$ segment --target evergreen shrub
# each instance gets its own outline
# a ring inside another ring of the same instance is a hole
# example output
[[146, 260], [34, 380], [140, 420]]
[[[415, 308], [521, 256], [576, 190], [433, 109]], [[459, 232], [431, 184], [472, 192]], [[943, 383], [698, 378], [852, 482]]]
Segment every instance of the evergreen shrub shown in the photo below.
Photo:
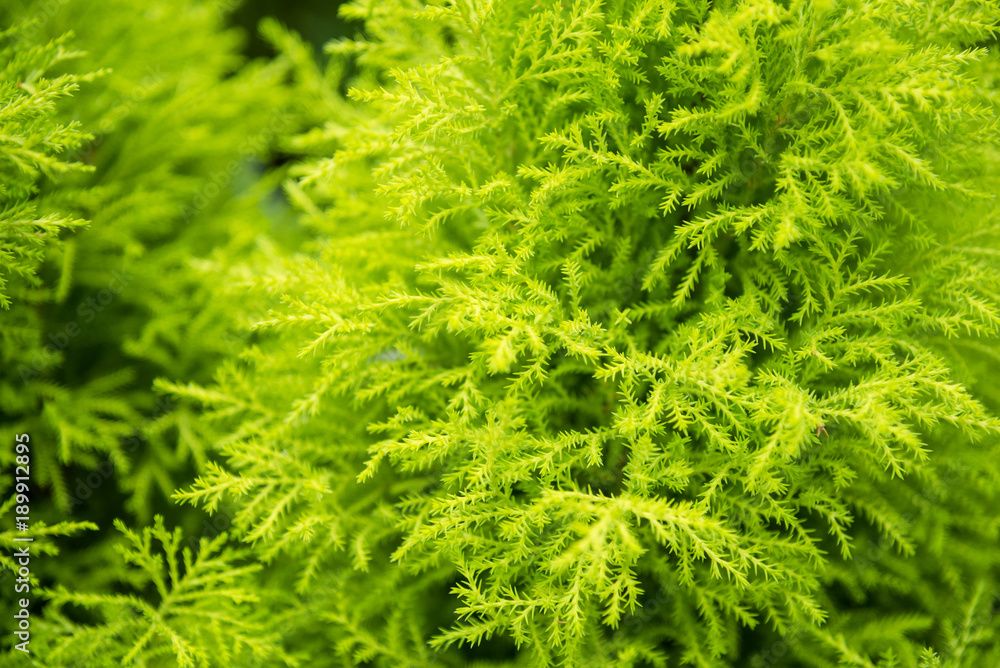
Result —
[[[100, 526], [90, 559], [115, 559], [97, 575], [75, 576], [85, 559], [62, 553], [46, 584], [35, 665], [697, 667], [821, 666], [978, 668], [1000, 665], [1000, 266], [999, 4], [987, 1], [839, 0], [430, 0], [354, 1], [339, 9], [358, 37], [330, 42], [321, 57], [273, 20], [260, 27], [280, 55], [272, 62], [240, 65], [217, 5], [186, 1], [83, 16], [83, 0], [65, 0], [55, 40], [8, 52], [3, 78], [3, 157], [4, 407], [38, 445], [39, 478], [52, 494], [48, 532], [76, 534]], [[22, 381], [15, 367], [123, 262], [137, 279], [56, 366]], [[92, 503], [67, 515], [66, 465], [93, 472], [107, 454], [125, 510]], [[115, 98], [145, 76], [154, 76], [90, 158], [63, 159], [115, 116]], [[17, 87], [24, 74], [56, 67], [74, 40], [91, 53], [68, 73]], [[233, 160], [246, 165], [223, 187], [215, 175]], [[265, 146], [248, 154], [244, 139], [262, 131]], [[266, 193], [280, 181], [285, 210]], [[200, 510], [221, 522], [199, 529]], [[112, 48], [110, 30], [128, 37]]]

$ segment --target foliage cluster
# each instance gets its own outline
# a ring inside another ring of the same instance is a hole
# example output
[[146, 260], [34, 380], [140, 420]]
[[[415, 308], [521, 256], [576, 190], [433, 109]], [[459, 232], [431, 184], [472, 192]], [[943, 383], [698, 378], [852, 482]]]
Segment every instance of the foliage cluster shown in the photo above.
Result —
[[[282, 176], [262, 172], [283, 133], [294, 133], [301, 122], [286, 85], [288, 62], [245, 63], [240, 55], [241, 34], [225, 29], [225, 3], [111, 1], [97, 9], [88, 1], [56, 2], [6, 2], [0, 12], [4, 27], [0, 79], [0, 170], [0, 302], [0, 412], [5, 434], [28, 433], [32, 438], [31, 523], [35, 551], [33, 600], [63, 584], [79, 592], [112, 592], [123, 582], [145, 589], [116, 551], [115, 518], [150, 527], [155, 506], [188, 529], [187, 547], [197, 546], [202, 516], [170, 510], [165, 500], [208, 461], [201, 431], [191, 407], [153, 392], [153, 379], [209, 380], [214, 364], [245, 345], [241, 305], [214, 302], [211, 282], [197, 261], [243, 256], [261, 234], [288, 241], [280, 216], [267, 215], [265, 196]], [[69, 620], [47, 604], [32, 641], [39, 665], [120, 665], [124, 657], [172, 656], [171, 645], [132, 649], [142, 635], [86, 634], [87, 624], [117, 618], [105, 608], [103, 618], [78, 607]], [[2, 615], [10, 620], [14, 607], [13, 518], [0, 535], [3, 550]], [[231, 653], [217, 651], [219, 640], [204, 636], [202, 646], [175, 645], [178, 656], [207, 657], [205, 646], [223, 662], [246, 648], [235, 632]], [[5, 501], [13, 488], [13, 446], [0, 450]], [[231, 585], [255, 589], [250, 569], [240, 567]], [[236, 617], [213, 612], [228, 637]], [[223, 559], [209, 568], [217, 570], [238, 554], [215, 545]], [[95, 601], [90, 593], [72, 601], [77, 606]], [[3, 516], [13, 515], [13, 494]], [[261, 638], [250, 648], [260, 654]]]
[[[1000, 142], [996, 2], [741, 0], [488, 0], [352, 2], [340, 15], [364, 26], [358, 38], [330, 42], [322, 66], [301, 40], [270, 21], [261, 30], [281, 56], [269, 63], [240, 64], [216, 4], [127, 2], [85, 18], [82, 0], [68, 0], [44, 24], [49, 37], [9, 47], [2, 85], [3, 161], [3, 411], [38, 443], [39, 483], [52, 491], [49, 532], [74, 533], [123, 513], [94, 501], [58, 525], [74, 503], [68, 477], [112, 463], [114, 484], [134, 524], [50, 572], [38, 665], [649, 666], [971, 667], [1000, 665], [1000, 348]], [[42, 372], [16, 370], [120, 268], [131, 278], [98, 321]], [[197, 510], [225, 518], [226, 532], [197, 540]], [[178, 502], [165, 512], [188, 530], [169, 530], [152, 512], [161, 492]], [[116, 545], [118, 568], [82, 574]], [[278, 182], [291, 210], [265, 205]], [[277, 146], [282, 153], [264, 173], [252, 167]], [[63, 65], [78, 41], [89, 53]]]

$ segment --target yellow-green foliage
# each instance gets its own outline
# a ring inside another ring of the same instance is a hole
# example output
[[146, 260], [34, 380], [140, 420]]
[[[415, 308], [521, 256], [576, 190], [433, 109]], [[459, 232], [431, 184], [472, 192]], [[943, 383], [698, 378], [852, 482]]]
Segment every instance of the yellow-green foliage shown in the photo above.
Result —
[[[36, 614], [43, 589], [57, 582], [83, 592], [111, 591], [117, 580], [134, 581], [128, 570], [114, 567], [115, 517], [149, 524], [154, 508], [166, 509], [168, 496], [208, 461], [190, 407], [152, 392], [153, 378], [206, 379], [219, 358], [238, 350], [243, 305], [213, 300], [214, 287], [197, 263], [244, 253], [275, 224], [261, 211], [261, 195], [275, 186], [260, 173], [281, 134], [298, 128], [297, 112], [283, 85], [288, 63], [246, 64], [238, 54], [241, 36], [223, 29], [223, 5], [198, 2], [61, 2], [6, 2], [0, 10], [4, 27], [0, 76], [0, 301], [0, 417], [10, 446], [0, 449], [3, 491], [13, 492], [14, 433], [29, 433], [32, 439], [31, 496], [33, 547], [38, 555], [32, 566]], [[84, 645], [95, 637], [76, 633], [47, 606], [51, 627], [39, 620], [34, 627], [34, 656], [45, 665], [73, 665], [67, 656], [79, 655], [78, 665], [97, 665]], [[14, 602], [12, 520], [3, 526], [3, 615], [10, 619]], [[131, 649], [127, 634], [115, 646], [96, 645], [94, 651], [118, 666]], [[75, 638], [63, 655], [49, 652], [53, 632]], [[202, 519], [189, 513], [173, 513], [195, 536]], [[98, 530], [74, 542], [45, 539], [86, 529]], [[76, 611], [73, 621], [96, 622], [103, 618]], [[13, 515], [13, 503], [2, 505], [5, 518]], [[15, 638], [4, 632], [5, 648]], [[196, 647], [192, 656], [207, 656]]]
[[[109, 380], [92, 379], [123, 412], [93, 409], [120, 430], [152, 414], [148, 379], [176, 406], [145, 429], [152, 447], [119, 476], [141, 521], [150, 485], [172, 490], [180, 508], [215, 512], [240, 548], [202, 547], [212, 577], [200, 580], [194, 563], [165, 579], [148, 540], [155, 535], [175, 562], [180, 536], [162, 528], [130, 533], [126, 559], [158, 584], [136, 605], [142, 622], [121, 627], [122, 594], [58, 583], [46, 643], [68, 666], [88, 655], [127, 665], [506, 666], [850, 666], [975, 668], [1000, 664], [1000, 391], [1000, 272], [1000, 142], [996, 80], [999, 7], [991, 2], [614, 0], [394, 1], [348, 3], [340, 14], [363, 24], [363, 37], [328, 44], [323, 67], [295, 36], [268, 21], [262, 31], [282, 54], [274, 64], [229, 72], [228, 40], [210, 31], [163, 67], [175, 75], [97, 170], [108, 182], [82, 181], [39, 200], [68, 216], [92, 220], [68, 262], [64, 245], [46, 254], [57, 267], [111, 266], [107, 258], [151, 257], [142, 293], [90, 334], [105, 350], [143, 360], [134, 404]], [[270, 225], [241, 200], [179, 209], [249, 132], [295, 101], [275, 139], [296, 158], [283, 188], [295, 220]], [[178, 159], [146, 181], [124, 163], [158, 143]], [[183, 102], [185, 62], [205, 68], [203, 107]], [[68, 432], [72, 460], [113, 448], [117, 431], [89, 442]], [[182, 628], [205, 612], [200, 596], [221, 601], [219, 627]], [[94, 123], [111, 113], [98, 92], [79, 103]], [[254, 324], [226, 355], [227, 333], [250, 318]], [[71, 602], [99, 613], [71, 623]], [[116, 28], [150, 39], [131, 16]], [[173, 457], [191, 463], [196, 479], [184, 481]], [[129, 60], [135, 78], [152, 56]], [[97, 53], [81, 72], [109, 66]], [[125, 569], [113, 578], [142, 587]], [[47, 418], [61, 435], [62, 410]]]

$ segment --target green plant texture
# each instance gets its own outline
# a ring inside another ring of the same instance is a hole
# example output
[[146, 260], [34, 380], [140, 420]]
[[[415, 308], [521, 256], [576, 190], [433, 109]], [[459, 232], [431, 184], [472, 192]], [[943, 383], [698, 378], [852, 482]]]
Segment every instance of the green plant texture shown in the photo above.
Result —
[[348, 34], [316, 50], [274, 18], [259, 24], [273, 57], [247, 61], [225, 0], [5, 2], [0, 69], [0, 413], [3, 429], [3, 616], [15, 613], [14, 433], [32, 436], [32, 653], [9, 632], [1, 645], [12, 666], [610, 667], [992, 668], [1000, 666], [1000, 61], [1000, 4], [987, 0], [385, 0], [356, 0], [338, 8]]

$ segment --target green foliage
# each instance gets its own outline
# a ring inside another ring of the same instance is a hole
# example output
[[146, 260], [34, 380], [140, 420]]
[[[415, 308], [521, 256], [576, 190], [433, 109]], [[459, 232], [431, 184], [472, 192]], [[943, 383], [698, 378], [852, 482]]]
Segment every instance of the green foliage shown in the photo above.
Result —
[[[29, 433], [32, 448], [30, 493], [34, 544], [40, 556], [31, 567], [41, 591], [57, 582], [85, 590], [113, 587], [116, 575], [108, 530], [115, 516], [149, 524], [154, 507], [167, 508], [169, 494], [207, 463], [204, 442], [191, 408], [157, 395], [151, 390], [154, 377], [208, 379], [216, 361], [245, 343], [237, 335], [243, 306], [218, 302], [198, 263], [243, 253], [275, 222], [265, 215], [261, 201], [273, 184], [259, 175], [280, 134], [297, 128], [297, 114], [281, 84], [289, 69], [285, 62], [244, 63], [238, 53], [241, 37], [223, 28], [223, 6], [198, 2], [110, 2], [97, 11], [91, 2], [7, 2], [0, 10], [3, 24], [14, 26], [2, 33], [3, 67], [0, 82], [3, 186], [0, 190], [0, 297], [4, 309], [0, 331], [0, 414], [5, 434]], [[13, 446], [0, 449], [3, 491], [13, 492]], [[75, 540], [71, 551], [54, 537], [99, 527], [103, 532]], [[193, 530], [200, 516], [172, 511], [171, 518]], [[4, 551], [3, 587], [11, 589], [9, 551]], [[9, 619], [16, 597], [3, 596], [0, 608]]]
[[9, 41], [19, 33], [16, 25], [1, 35], [7, 42], [2, 53], [3, 69], [1, 73], [3, 109], [2, 122], [3, 145], [2, 162], [3, 188], [1, 192], [3, 211], [0, 254], [0, 306], [9, 311], [11, 307], [10, 292], [15, 291], [21, 302], [41, 299], [33, 293], [41, 283], [36, 275], [45, 247], [58, 240], [60, 230], [77, 228], [83, 222], [53, 213], [43, 214], [33, 200], [41, 178], [57, 178], [75, 170], [86, 170], [87, 166], [68, 162], [60, 158], [60, 152], [77, 148], [90, 137], [80, 131], [78, 123], [60, 121], [55, 114], [56, 101], [76, 90], [82, 77], [70, 74], [49, 78], [45, 75], [57, 64], [80, 55], [68, 50], [65, 39], [17, 50]]
[[[178, 559], [180, 535], [155, 524], [130, 539], [118, 578], [140, 586], [135, 596], [54, 589], [45, 641], [55, 657], [101, 656], [125, 665], [244, 665], [248, 662], [357, 666], [848, 666], [972, 668], [1000, 663], [1000, 412], [998, 334], [1000, 330], [1000, 160], [997, 39], [1000, 7], [982, 2], [704, 0], [394, 1], [348, 3], [341, 18], [363, 22], [363, 37], [329, 43], [322, 67], [299, 39], [270, 20], [261, 32], [282, 54], [272, 64], [237, 67], [208, 6], [163, 4], [163, 29], [202, 31], [163, 61], [164, 81], [127, 116], [94, 173], [36, 199], [53, 210], [93, 221], [90, 229], [44, 255], [75, 290], [98, 289], [116, 259], [138, 276], [104, 321], [89, 337], [108, 358], [38, 387], [22, 412], [59, 435], [60, 461], [92, 468], [109, 452], [139, 520], [150, 518], [152, 487], [224, 519], [237, 549], [218, 536]], [[295, 160], [260, 177], [260, 190], [282, 180], [293, 215], [262, 216], [252, 196], [221, 197], [204, 207], [189, 203], [261, 126]], [[150, 35], [127, 13], [78, 37], [102, 45], [114, 30], [130, 35], [129, 82], [180, 33]], [[85, 85], [77, 109], [93, 125], [115, 116], [106, 91], [124, 89], [112, 73]], [[149, 443], [135, 462], [117, 444], [137, 429]], [[58, 610], [69, 603], [97, 612], [81, 622]], [[30, 199], [37, 175], [24, 173], [20, 201]], [[97, 71], [115, 58], [97, 53], [82, 71]], [[174, 407], [157, 414], [150, 384]], [[195, 629], [183, 623], [203, 614], [219, 615]], [[274, 130], [264, 109], [289, 119]], [[153, 537], [163, 544], [166, 562], [152, 554]], [[57, 472], [43, 479], [60, 499]]]
[[[38, 272], [49, 278], [50, 289], [36, 297], [35, 323], [28, 325], [4, 372], [5, 412], [25, 419], [15, 427], [36, 434], [49, 462], [93, 468], [107, 461], [123, 474], [119, 480], [130, 495], [130, 506], [148, 520], [153, 492], [168, 495], [173, 491], [172, 475], [194, 459], [204, 464], [203, 448], [185, 410], [166, 411], [148, 389], [153, 377], [175, 374], [190, 380], [230, 347], [225, 344], [239, 314], [212, 309], [206, 283], [191, 266], [192, 259], [212, 253], [224, 254], [253, 244], [253, 234], [268, 228], [252, 193], [254, 161], [273, 145], [277, 132], [295, 126], [278, 83], [286, 68], [280, 63], [239, 68], [235, 36], [219, 30], [221, 15], [216, 7], [197, 3], [142, 3], [142, 13], [134, 3], [123, 1], [106, 7], [100, 17], [80, 18], [90, 5], [70, 2], [33, 8], [39, 13], [21, 29], [35, 35], [73, 30], [90, 51], [78, 59], [81, 71], [107, 70], [73, 98], [71, 130], [82, 124], [92, 135], [73, 140], [70, 168], [90, 174], [43, 190], [37, 204], [91, 222], [86, 233], [60, 239]], [[59, 467], [51, 467], [38, 481], [52, 486], [57, 504], [65, 511], [81, 501]], [[55, 82], [67, 85], [76, 78], [69, 73]], [[162, 434], [183, 431], [179, 438]]]
[[[224, 547], [228, 536], [223, 532], [211, 539], [201, 538], [195, 557], [189, 547], [180, 547], [183, 537], [180, 530], [167, 531], [160, 516], [139, 535], [116, 522], [126, 541], [115, 546], [127, 568], [118, 577], [139, 591], [150, 584], [155, 591], [155, 604], [134, 594], [91, 594], [56, 590], [48, 596], [56, 608], [49, 610], [50, 622], [64, 639], [41, 651], [43, 665], [76, 666], [162, 665], [164, 658], [175, 659], [181, 667], [248, 665], [266, 660], [277, 661], [282, 658], [277, 635], [266, 623], [271, 601], [262, 601], [257, 584], [251, 578], [260, 565], [241, 565], [248, 551]], [[67, 604], [98, 611], [104, 623], [96, 626], [77, 626], [59, 612]], [[154, 549], [154, 539], [161, 545]]]
[[[995, 353], [970, 360], [997, 332], [995, 105], [977, 73], [998, 18], [994, 9], [970, 2], [948, 8], [912, 3], [512, 3], [348, 6], [346, 15], [366, 18], [367, 40], [332, 44], [332, 71], [355, 71], [347, 99], [332, 97], [317, 73], [301, 74], [301, 88], [335, 119], [295, 141], [306, 158], [288, 192], [317, 236], [311, 250], [273, 272], [245, 270], [262, 295], [284, 296], [285, 305], [258, 324], [276, 334], [221, 371], [214, 389], [163, 387], [204, 402], [225, 432], [219, 450], [229, 465], [209, 471], [177, 498], [211, 507], [225, 497], [238, 505], [234, 526], [266, 555], [301, 561], [300, 590], [324, 570], [348, 571], [335, 597], [351, 600], [398, 570], [409, 586], [434, 587], [433, 608], [460, 604], [447, 626], [400, 638], [391, 597], [339, 619], [347, 660], [394, 666], [394, 657], [429, 643], [439, 661], [461, 665], [485, 641], [502, 637], [533, 665], [665, 665], [674, 662], [704, 666], [746, 662], [767, 638], [795, 637], [787, 660], [870, 666], [878, 657], [911, 667], [980, 585], [994, 587], [998, 553], [996, 403], [991, 391], [972, 392], [995, 372]], [[668, 597], [656, 614], [640, 616], [645, 601]], [[878, 559], [865, 558], [867, 545], [880, 545]]]

